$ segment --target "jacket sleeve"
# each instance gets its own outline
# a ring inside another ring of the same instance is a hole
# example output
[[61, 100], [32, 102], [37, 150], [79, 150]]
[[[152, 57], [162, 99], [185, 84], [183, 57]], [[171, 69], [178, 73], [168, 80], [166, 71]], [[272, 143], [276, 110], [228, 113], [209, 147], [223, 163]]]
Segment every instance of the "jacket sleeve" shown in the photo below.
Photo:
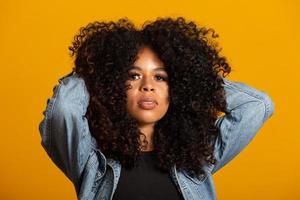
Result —
[[90, 134], [87, 120], [85, 115], [89, 100], [89, 95], [85, 87], [83, 79], [79, 78], [76, 74], [71, 73], [59, 79], [59, 84], [55, 85], [53, 89], [53, 96], [47, 100], [47, 105], [45, 111], [43, 111], [44, 118], [39, 124], [39, 131], [42, 139], [41, 144], [51, 159], [76, 186], [92, 149], [95, 145], [95, 142]]
[[230, 80], [223, 78], [227, 105], [228, 114], [224, 115], [216, 120], [216, 124], [220, 131], [220, 133], [215, 143], [215, 150], [214, 152], [217, 162], [213, 167], [211, 173], [212, 174], [219, 170], [241, 152], [249, 143], [254, 137], [265, 121], [272, 116], [274, 109], [274, 104], [271, 98], [267, 94], [241, 82], [230, 81]]

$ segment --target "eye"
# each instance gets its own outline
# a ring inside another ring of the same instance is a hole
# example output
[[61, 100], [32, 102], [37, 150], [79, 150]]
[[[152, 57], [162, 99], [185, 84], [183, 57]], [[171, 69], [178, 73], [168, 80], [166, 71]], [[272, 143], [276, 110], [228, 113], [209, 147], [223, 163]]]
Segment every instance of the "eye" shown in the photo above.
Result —
[[130, 79], [134, 79], [135, 81], [135, 78], [133, 77], [138, 76], [140, 75], [136, 73], [130, 73], [129, 76]]
[[159, 80], [166, 81], [167, 81], [167, 77], [162, 76], [158, 75], [156, 76]]
[[[133, 80], [137, 80], [138, 79], [140, 75], [137, 73], [129, 73], [129, 79]], [[167, 77], [160, 75], [155, 75], [155, 78], [159, 81], [166, 81], [169, 79]]]

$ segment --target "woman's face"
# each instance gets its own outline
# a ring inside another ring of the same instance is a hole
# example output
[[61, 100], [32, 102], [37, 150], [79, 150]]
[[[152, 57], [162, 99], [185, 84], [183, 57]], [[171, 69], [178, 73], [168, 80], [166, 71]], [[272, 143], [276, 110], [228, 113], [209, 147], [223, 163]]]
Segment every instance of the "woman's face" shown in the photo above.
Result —
[[155, 54], [151, 49], [145, 47], [139, 51], [137, 59], [134, 63], [132, 67], [128, 71], [129, 75], [129, 79], [126, 81], [126, 85], [131, 85], [127, 91], [127, 110], [131, 116], [138, 120], [139, 125], [153, 124], [159, 120], [164, 116], [168, 109], [169, 105], [169, 96], [168, 79], [168, 75], [164, 66], [162, 62]]

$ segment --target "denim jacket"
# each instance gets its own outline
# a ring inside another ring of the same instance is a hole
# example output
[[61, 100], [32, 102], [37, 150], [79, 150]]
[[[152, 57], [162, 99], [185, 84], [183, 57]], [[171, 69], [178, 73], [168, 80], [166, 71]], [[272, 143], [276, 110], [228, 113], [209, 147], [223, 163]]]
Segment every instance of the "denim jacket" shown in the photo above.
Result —
[[[107, 158], [99, 149], [95, 138], [91, 135], [85, 115], [89, 101], [89, 95], [85, 85], [84, 80], [75, 73], [69, 73], [58, 80], [59, 83], [54, 86], [52, 97], [47, 99], [47, 105], [45, 111], [43, 111], [44, 118], [39, 125], [39, 130], [41, 138], [41, 144], [51, 159], [55, 164], [68, 178], [74, 184], [78, 200], [111, 200], [116, 189], [120, 175], [121, 170], [121, 166], [119, 162], [115, 160]], [[274, 112], [274, 104], [269, 96], [265, 93], [240, 82], [236, 82], [223, 78], [229, 114], [223, 115], [216, 120], [216, 124], [220, 129], [221, 134], [215, 143], [215, 149], [214, 153], [217, 160], [215, 165], [204, 166], [205, 175], [194, 177], [189, 176], [185, 171], [177, 171], [176, 165], [169, 169], [173, 181], [185, 200], [211, 200], [216, 199], [216, 195], [212, 175], [224, 166], [242, 151], [254, 137], [263, 124]]]

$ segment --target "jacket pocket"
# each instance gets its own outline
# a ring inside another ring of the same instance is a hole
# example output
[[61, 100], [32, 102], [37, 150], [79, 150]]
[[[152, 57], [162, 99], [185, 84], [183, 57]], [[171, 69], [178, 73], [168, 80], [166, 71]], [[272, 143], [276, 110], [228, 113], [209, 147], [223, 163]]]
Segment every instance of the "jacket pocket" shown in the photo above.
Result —
[[189, 175], [186, 171], [183, 171], [183, 174], [189, 179], [196, 184], [200, 184], [204, 182], [207, 178], [208, 177], [208, 173], [206, 171], [205, 174], [197, 175], [193, 176]]

